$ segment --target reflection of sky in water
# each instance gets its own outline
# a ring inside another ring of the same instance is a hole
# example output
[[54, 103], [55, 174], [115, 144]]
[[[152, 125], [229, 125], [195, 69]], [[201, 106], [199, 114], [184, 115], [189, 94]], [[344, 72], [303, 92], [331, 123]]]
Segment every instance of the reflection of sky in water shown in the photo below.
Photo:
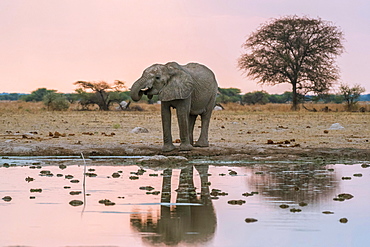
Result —
[[[370, 227], [370, 214], [368, 207], [370, 200], [370, 168], [363, 168], [359, 165], [343, 165], [317, 166], [310, 164], [260, 164], [209, 166], [205, 165], [192, 169], [193, 174], [178, 168], [172, 170], [172, 175], [166, 183], [171, 189], [169, 202], [161, 205], [162, 195], [145, 194], [149, 191], [138, 189], [143, 186], [152, 186], [154, 190], [163, 192], [163, 170], [145, 168], [146, 172], [136, 180], [130, 180], [131, 172], [137, 172], [139, 167], [130, 162], [125, 165], [118, 159], [114, 161], [88, 161], [88, 168], [93, 168], [98, 177], [86, 177], [86, 193], [91, 194], [86, 197], [85, 206], [72, 207], [69, 203], [73, 199], [83, 200], [83, 195], [70, 195], [69, 191], [82, 191], [83, 167], [76, 165], [82, 162], [71, 159], [67, 161], [42, 161], [42, 169], [30, 169], [29, 165], [19, 162], [17, 167], [0, 168], [0, 197], [11, 196], [11, 202], [0, 201], [0, 215], [2, 223], [0, 229], [0, 245], [55, 246], [82, 245], [99, 246], [151, 246], [155, 243], [160, 246], [171, 238], [175, 246], [366, 246], [370, 236], [367, 232]], [[219, 189], [229, 194], [210, 201], [206, 195], [211, 189]], [[339, 193], [351, 193], [355, 198], [342, 202], [333, 200]], [[108, 199], [114, 202], [115, 206], [106, 206], [97, 202], [102, 199]], [[244, 205], [229, 205], [228, 200], [246, 200]], [[39, 176], [40, 170], [48, 170], [55, 175], [51, 177]], [[81, 183], [72, 183], [63, 176], [72, 174]], [[247, 197], [241, 196], [244, 192], [258, 191], [259, 194]], [[244, 218], [254, 218], [259, 220], [255, 223], [246, 223]], [[112, 178], [112, 173], [122, 171], [120, 178]], [[30, 189], [43, 188], [41, 193], [31, 193]], [[28, 184], [24, 179], [29, 176], [36, 179]], [[345, 224], [339, 223], [339, 219], [345, 217], [349, 221]], [[290, 212], [291, 207], [303, 210], [295, 213]], [[62, 163], [68, 167], [62, 170], [57, 166]], [[2, 159], [0, 164], [16, 162]], [[229, 175], [230, 170], [236, 171], [238, 176]], [[287, 209], [280, 209], [281, 204], [290, 205]], [[335, 214], [325, 215], [322, 211], [331, 211]], [[308, 206], [298, 206], [302, 202], [306, 202]], [[352, 176], [357, 173], [362, 173], [362, 177]], [[351, 180], [342, 180], [342, 177], [351, 177]], [[207, 178], [204, 173], [213, 174]], [[183, 193], [180, 197], [179, 185]], [[335, 171], [326, 171], [332, 167]], [[160, 176], [148, 176], [156, 173]], [[199, 206], [203, 203], [210, 206]], [[222, 172], [227, 176], [219, 176]], [[56, 174], [64, 174], [58, 178]], [[180, 179], [181, 173], [186, 175]], [[194, 186], [196, 194], [192, 193]]]

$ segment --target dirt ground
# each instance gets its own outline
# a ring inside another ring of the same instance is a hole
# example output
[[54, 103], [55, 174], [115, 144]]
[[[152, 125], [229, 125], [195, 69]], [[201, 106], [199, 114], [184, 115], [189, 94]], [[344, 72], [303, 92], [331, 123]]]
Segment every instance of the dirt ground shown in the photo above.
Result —
[[[196, 148], [188, 152], [173, 151], [164, 155], [180, 155], [189, 158], [208, 157], [212, 159], [283, 160], [315, 159], [341, 159], [370, 160], [370, 113], [322, 112], [257, 112], [224, 110], [226, 111], [214, 111], [209, 132], [210, 148]], [[56, 112], [43, 110], [37, 111], [0, 111], [0, 156], [25, 155], [78, 155], [82, 152], [87, 156], [125, 155], [134, 156], [163, 154], [161, 150], [162, 142], [162, 135], [160, 113], [158, 108], [141, 112], [134, 112], [112, 111], [108, 112], [92, 111], [78, 111]], [[173, 116], [173, 140], [179, 139], [177, 124], [177, 119]], [[134, 127], [142, 127], [147, 129], [149, 133], [132, 133]], [[200, 122], [198, 118], [195, 130], [195, 137], [199, 136]], [[336, 122], [344, 128], [338, 129], [331, 129], [337, 127]]]

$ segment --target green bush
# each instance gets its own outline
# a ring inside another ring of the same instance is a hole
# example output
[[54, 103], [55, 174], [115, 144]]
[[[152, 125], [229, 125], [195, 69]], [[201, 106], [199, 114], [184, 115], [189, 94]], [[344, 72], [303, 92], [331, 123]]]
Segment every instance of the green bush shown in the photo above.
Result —
[[48, 92], [43, 98], [43, 103], [47, 106], [48, 110], [59, 111], [67, 110], [69, 108], [70, 104], [65, 95], [56, 93], [54, 92]]

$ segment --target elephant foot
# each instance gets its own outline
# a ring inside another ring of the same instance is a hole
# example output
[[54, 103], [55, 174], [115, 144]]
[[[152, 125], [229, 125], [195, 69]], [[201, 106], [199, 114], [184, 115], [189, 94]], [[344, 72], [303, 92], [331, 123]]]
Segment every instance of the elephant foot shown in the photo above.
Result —
[[197, 147], [209, 147], [209, 142], [207, 141], [198, 141], [196, 142], [195, 142], [194, 146]]
[[179, 149], [181, 151], [189, 151], [193, 149], [193, 146], [190, 144], [180, 144]]
[[176, 147], [172, 144], [164, 144], [162, 148], [162, 151], [165, 152], [169, 152], [174, 150], [175, 148]]

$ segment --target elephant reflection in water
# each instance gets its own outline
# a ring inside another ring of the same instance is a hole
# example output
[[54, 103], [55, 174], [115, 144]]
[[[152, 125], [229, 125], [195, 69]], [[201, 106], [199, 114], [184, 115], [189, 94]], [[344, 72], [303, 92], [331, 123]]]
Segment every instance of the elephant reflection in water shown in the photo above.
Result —
[[[184, 205], [167, 206], [161, 205], [159, 217], [150, 212], [147, 214], [132, 214], [130, 221], [132, 226], [140, 232], [151, 233], [156, 233], [142, 237], [146, 240], [154, 244], [163, 243], [167, 245], [173, 245], [181, 242], [185, 242], [189, 243], [193, 242], [202, 243], [209, 241], [214, 235], [216, 227], [216, 216], [210, 196], [208, 177], [208, 165], [196, 165], [195, 168], [199, 173], [201, 182], [201, 189], [200, 198], [196, 193], [193, 180], [193, 166], [189, 166], [181, 170], [179, 181], [179, 185], [176, 191], [177, 193], [176, 203], [184, 203]], [[170, 203], [171, 199], [171, 187], [172, 169], [165, 169], [163, 172], [163, 181], [161, 199], [161, 203]]]

